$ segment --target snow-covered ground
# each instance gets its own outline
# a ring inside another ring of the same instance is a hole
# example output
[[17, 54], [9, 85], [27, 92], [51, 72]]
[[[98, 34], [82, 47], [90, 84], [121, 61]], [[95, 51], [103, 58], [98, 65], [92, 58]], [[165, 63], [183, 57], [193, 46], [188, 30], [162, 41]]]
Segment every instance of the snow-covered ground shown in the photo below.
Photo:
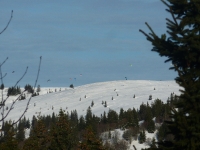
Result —
[[[95, 106], [91, 107], [93, 114], [100, 116], [104, 111], [108, 112], [109, 109], [113, 109], [119, 113], [121, 107], [125, 110], [133, 107], [137, 109], [143, 103], [147, 103], [151, 104], [154, 100], [158, 98], [165, 102], [166, 102], [171, 93], [178, 95], [181, 93], [179, 91], [180, 87], [173, 81], [159, 81], [137, 80], [124, 80], [122, 81], [116, 81], [104, 82], [89, 84], [72, 88], [66, 87], [57, 87], [45, 88], [41, 87], [41, 90], [39, 96], [33, 97], [29, 105], [28, 111], [26, 112], [25, 116], [31, 120], [33, 115], [38, 116], [39, 114], [44, 115], [52, 114], [54, 111], [56, 115], [61, 108], [67, 112], [68, 110], [69, 114], [71, 111], [76, 109], [79, 116], [81, 115], [85, 116], [88, 107], [89, 107], [93, 101]], [[17, 101], [13, 109], [8, 116], [7, 119], [16, 120], [14, 119], [18, 118], [25, 108], [27, 103], [27, 99], [25, 100]], [[9, 108], [13, 100], [16, 99], [16, 96], [10, 96], [6, 103], [6, 107]], [[145, 147], [145, 144], [138, 144], [137, 140], [132, 142], [138, 150]], [[102, 106], [102, 101], [107, 102], [107, 107]], [[4, 90], [4, 97], [6, 97], [6, 87]], [[150, 95], [152, 95], [152, 100], [148, 100]], [[148, 134], [147, 137], [153, 136], [152, 134]], [[135, 95], [135, 98], [132, 97]]]

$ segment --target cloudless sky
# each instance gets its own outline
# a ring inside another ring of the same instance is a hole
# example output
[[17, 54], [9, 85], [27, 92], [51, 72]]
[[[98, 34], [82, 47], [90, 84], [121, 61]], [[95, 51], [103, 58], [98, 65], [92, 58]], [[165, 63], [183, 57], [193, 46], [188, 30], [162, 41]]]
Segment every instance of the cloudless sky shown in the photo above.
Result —
[[[76, 86], [90, 83], [106, 81], [121, 80], [125, 80], [125, 76], [129, 80], [174, 80], [177, 74], [173, 71], [169, 69], [171, 63], [164, 63], [166, 58], [161, 57], [156, 53], [151, 51], [152, 47], [151, 43], [147, 41], [144, 35], [139, 32], [139, 28], [149, 33], [149, 31], [144, 22], [148, 22], [154, 30], [159, 36], [166, 32], [165, 18], [171, 18], [171, 16], [165, 11], [166, 7], [161, 1], [157, 0], [64, 0], [20, 0], [16, 1], [10, 0], [0, 0], [0, 30], [3, 30], [9, 20], [12, 10], [14, 11], [12, 20], [6, 31], [0, 35], [0, 64], [8, 57], [10, 57], [2, 67], [3, 74], [8, 73], [4, 80], [5, 87], [14, 85], [24, 72], [27, 66], [29, 67], [27, 74], [19, 84], [22, 88], [26, 84], [34, 84], [36, 77], [39, 61], [39, 57], [42, 56], [42, 61], [40, 75], [38, 82], [42, 87], [65, 86], [72, 84]], [[52, 81], [47, 82], [48, 78]]]

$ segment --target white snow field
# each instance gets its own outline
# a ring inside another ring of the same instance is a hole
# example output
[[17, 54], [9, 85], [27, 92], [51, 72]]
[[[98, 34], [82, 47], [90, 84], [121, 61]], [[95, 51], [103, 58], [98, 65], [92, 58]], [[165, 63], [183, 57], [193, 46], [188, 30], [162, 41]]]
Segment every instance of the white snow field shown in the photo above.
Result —
[[[61, 87], [41, 88], [40, 95], [32, 98], [27, 111], [25, 115], [26, 118], [32, 119], [33, 115], [37, 116], [39, 115], [51, 115], [54, 111], [56, 115], [61, 108], [67, 112], [68, 110], [69, 114], [71, 111], [76, 109], [79, 116], [81, 115], [85, 116], [87, 109], [91, 104], [93, 100], [95, 106], [91, 107], [92, 111], [95, 115], [99, 116], [110, 109], [112, 109], [119, 113], [121, 107], [125, 110], [135, 107], [133, 108], [137, 109], [143, 103], [147, 103], [151, 104], [156, 98], [160, 99], [165, 103], [172, 92], [173, 93], [179, 96], [181, 87], [173, 81], [159, 81], [137, 80], [122, 80], [120, 81], [114, 81], [94, 83], [76, 87], [74, 89], [67, 87]], [[17, 119], [24, 110], [27, 104], [28, 99], [24, 99], [26, 100], [17, 101], [13, 109], [9, 114], [7, 118], [13, 120]], [[12, 102], [18, 96], [10, 96], [7, 101], [5, 106], [9, 108]], [[136, 140], [131, 143], [134, 144], [138, 150], [145, 147], [145, 144], [139, 144]], [[102, 106], [102, 101], [107, 101], [107, 107]], [[6, 96], [6, 87], [4, 90], [4, 99]], [[152, 100], [148, 100], [150, 95], [152, 95]], [[147, 136], [151, 137], [154, 134], [148, 134]], [[130, 145], [130, 150], [134, 149]], [[53, 92], [49, 93], [49, 90]], [[135, 98], [132, 97], [135, 95]]]

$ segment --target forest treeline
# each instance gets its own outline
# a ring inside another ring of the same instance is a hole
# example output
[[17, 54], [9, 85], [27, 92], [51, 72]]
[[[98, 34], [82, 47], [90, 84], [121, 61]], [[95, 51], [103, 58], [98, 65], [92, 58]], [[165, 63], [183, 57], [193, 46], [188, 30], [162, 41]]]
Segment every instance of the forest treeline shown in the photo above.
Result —
[[[76, 109], [70, 112], [66, 112], [66, 110], [60, 110], [58, 115], [52, 112], [52, 115], [42, 116], [33, 116], [32, 120], [26, 119], [25, 117], [19, 121], [19, 122], [16, 126], [12, 127], [9, 125], [9, 121], [5, 122], [5, 123], [2, 129], [4, 132], [4, 136], [0, 142], [0, 149], [7, 149], [12, 148], [21, 150], [34, 149], [51, 150], [61, 149], [76, 150], [80, 149], [87, 150], [93, 149], [98, 150], [104, 149], [107, 150], [126, 150], [131, 142], [134, 140], [138, 140], [141, 144], [145, 142], [152, 147], [157, 147], [155, 141], [169, 140], [173, 140], [173, 135], [167, 135], [167, 128], [163, 120], [170, 120], [170, 110], [173, 106], [174, 102], [178, 101], [178, 97], [172, 93], [168, 99], [166, 103], [164, 103], [158, 99], [152, 101], [148, 101], [147, 104], [142, 103], [138, 109], [132, 108], [125, 110], [121, 108], [119, 113], [111, 109], [107, 112], [102, 112], [101, 116], [97, 116], [92, 113], [92, 108], [95, 102], [88, 107], [87, 111], [85, 116], [78, 116]], [[145, 132], [153, 133], [158, 130], [156, 139], [151, 139], [146, 138]], [[119, 133], [117, 133], [116, 129], [123, 131], [122, 139], [119, 138]], [[27, 131], [30, 131], [28, 136]]]

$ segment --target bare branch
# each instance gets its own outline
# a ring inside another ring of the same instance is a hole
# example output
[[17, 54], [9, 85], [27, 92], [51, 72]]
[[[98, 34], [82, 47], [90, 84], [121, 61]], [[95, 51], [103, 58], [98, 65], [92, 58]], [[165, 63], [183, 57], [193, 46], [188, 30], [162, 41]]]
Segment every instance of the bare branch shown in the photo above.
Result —
[[[14, 108], [15, 103], [16, 103], [19, 98], [26, 90], [24, 90], [12, 103], [10, 107], [4, 116], [5, 111], [4, 106], [5, 105], [0, 106], [0, 110], [3, 109], [1, 112], [2, 118], [1, 117], [0, 122], [2, 122], [1, 126], [2, 125], [3, 128], [4, 122], [6, 118], [9, 114]], [[25, 109], [21, 115], [15, 122], [15, 120], [11, 123], [11, 127], [12, 126], [19, 122], [23, 116], [24, 116], [28, 109], [28, 107], [30, 103], [31, 98], [33, 97], [33, 93], [32, 93], [29, 99]], [[36, 80], [35, 79], [34, 92], [35, 90], [39, 76], [41, 66], [42, 56], [40, 58], [38, 70]], [[16, 87], [16, 86], [23, 78], [27, 72], [28, 68], [29, 67], [27, 67], [24, 73], [21, 78], [17, 81], [14, 87]], [[9, 94], [5, 100], [2, 99], [3, 104], [5, 104], [6, 100], [7, 100], [9, 96]], [[0, 137], [3, 137], [3, 132], [1, 132]], [[1, 65], [0, 67], [1, 69]], [[2, 94], [3, 96], [3, 93]]]
[[[19, 100], [19, 97], [27, 90], [24, 90], [12, 103], [9, 109], [5, 115], [5, 116], [2, 116], [5, 118], [1, 118], [0, 121], [0, 122], [4, 120], [8, 115], [10, 112], [14, 107], [13, 108], [14, 104], [18, 101], [16, 100]], [[3, 102], [5, 105], [6, 100], [4, 100]], [[2, 114], [3, 115], [3, 111]]]
[[[1, 79], [0, 80], [1, 80], [1, 84], [3, 84], [3, 79], [4, 77], [2, 75], [2, 69], [1, 69], [3, 64], [8, 60], [8, 56], [3, 62], [2, 64], [1, 62], [0, 69], [0, 75]], [[2, 96], [1, 99], [2, 97], [1, 104], [2, 104], [1, 108], [3, 108], [2, 113], [2, 119], [4, 115], [4, 105], [5, 103], [3, 101], [4, 97], [3, 99], [3, 88], [1, 91]], [[2, 124], [3, 126], [4, 124], [4, 119]]]
[[6, 77], [7, 73], [5, 73], [4, 76], [1, 77], [0, 80]]
[[[0, 110], [2, 110], [2, 119], [1, 117], [0, 122], [2, 122], [2, 127], [4, 124], [5, 119], [8, 115], [12, 109], [9, 110], [9, 113], [7, 113], [4, 117], [5, 108], [4, 110], [5, 104], [5, 103], [9, 97], [11, 95], [8, 94], [6, 99], [4, 101], [3, 94], [3, 89], [2, 92], [2, 98], [1, 103]], [[15, 83], [13, 90], [17, 85], [24, 77], [27, 72], [28, 68], [29, 67], [27, 67], [24, 73], [20, 79], [16, 82], [16, 85]], [[1, 66], [0, 68], [0, 72], [1, 78], [2, 78]], [[2, 84], [3, 82], [3, 80], [1, 79]], [[1, 137], [2, 137], [2, 133], [0, 136]], [[6, 62], [4, 60], [4, 62], [2, 64]]]
[[0, 33], [1, 34], [6, 30], [10, 23], [12, 19], [13, 15], [13, 11], [12, 9], [10, 18], [6, 26]]
[[[19, 120], [13, 122], [12, 125], [13, 125], [19, 122], [21, 119], [25, 114], [27, 112], [30, 101], [33, 96], [34, 93], [32, 93], [31, 97], [29, 99], [25, 109], [21, 116], [17, 119]], [[39, 76], [41, 65], [42, 56], [40, 56], [40, 58], [38, 70], [37, 76], [35, 82], [34, 89], [33, 87], [34, 90], [32, 91], [36, 91], [35, 90]]]
[[0, 64], [0, 68], [8, 59], [8, 57], [3, 61], [4, 62]]
[[[24, 77], [26, 74], [28, 70], [28, 67], [27, 67], [23, 75], [22, 76], [16, 83], [13, 87], [15, 88], [18, 84]], [[8, 94], [6, 99], [3, 101], [6, 101], [8, 99], [10, 95]], [[12, 89], [11, 92], [13, 91]]]

